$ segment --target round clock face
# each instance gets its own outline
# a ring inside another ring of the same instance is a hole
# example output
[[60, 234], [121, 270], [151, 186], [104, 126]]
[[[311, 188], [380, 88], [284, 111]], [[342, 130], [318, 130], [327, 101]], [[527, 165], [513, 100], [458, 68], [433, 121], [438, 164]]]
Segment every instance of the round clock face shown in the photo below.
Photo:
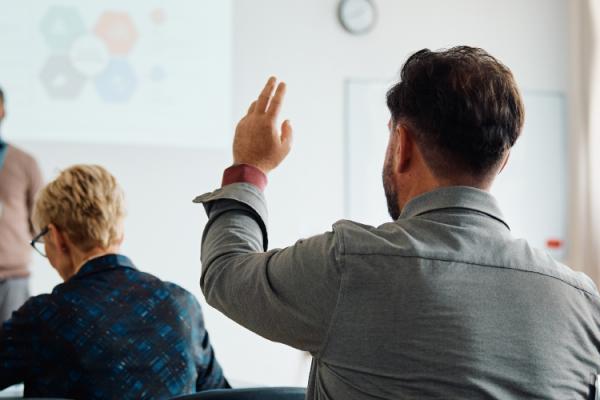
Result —
[[342, 26], [349, 32], [355, 34], [363, 34], [369, 32], [374, 26], [376, 18], [376, 12], [375, 7], [371, 0], [342, 0], [339, 5], [338, 14]]

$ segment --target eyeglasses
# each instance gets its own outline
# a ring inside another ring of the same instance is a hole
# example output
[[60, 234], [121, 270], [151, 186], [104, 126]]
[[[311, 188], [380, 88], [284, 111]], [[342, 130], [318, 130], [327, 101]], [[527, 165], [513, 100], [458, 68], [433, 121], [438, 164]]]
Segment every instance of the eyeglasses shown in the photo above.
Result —
[[47, 255], [45, 254], [44, 237], [49, 231], [48, 227], [45, 227], [42, 231], [35, 236], [30, 243], [31, 246], [42, 256], [46, 258], [47, 258]]

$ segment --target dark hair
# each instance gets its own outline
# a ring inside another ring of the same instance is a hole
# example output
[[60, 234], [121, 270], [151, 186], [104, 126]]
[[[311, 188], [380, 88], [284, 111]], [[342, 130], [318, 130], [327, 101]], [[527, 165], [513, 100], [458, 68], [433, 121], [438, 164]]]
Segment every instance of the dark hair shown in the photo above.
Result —
[[521, 132], [524, 119], [524, 108], [519, 90], [510, 70], [483, 49], [464, 46], [434, 52], [424, 48], [408, 58], [402, 69], [400, 79], [387, 93], [387, 104], [394, 124], [405, 123], [412, 132], [425, 160], [436, 175], [448, 177], [457, 171], [479, 178], [487, 177], [503, 158], [507, 150], [513, 146]]
[[1, 87], [0, 88], [0, 101], [4, 102], [4, 93]]

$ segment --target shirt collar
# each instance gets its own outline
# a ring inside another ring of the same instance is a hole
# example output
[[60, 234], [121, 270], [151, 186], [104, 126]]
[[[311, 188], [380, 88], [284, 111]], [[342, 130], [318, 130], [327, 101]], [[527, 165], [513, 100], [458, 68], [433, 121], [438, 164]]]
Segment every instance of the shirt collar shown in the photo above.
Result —
[[442, 209], [464, 209], [471, 210], [485, 214], [494, 219], [500, 222], [510, 230], [509, 226], [505, 221], [495, 198], [488, 192], [473, 187], [463, 186], [454, 186], [452, 187], [445, 187], [423, 194], [412, 199], [403, 209], [400, 218], [407, 218], [414, 217]]
[[88, 260], [72, 278], [79, 278], [98, 272], [110, 269], [118, 268], [120, 267], [136, 269], [132, 261], [126, 256], [118, 254], [109, 254]]

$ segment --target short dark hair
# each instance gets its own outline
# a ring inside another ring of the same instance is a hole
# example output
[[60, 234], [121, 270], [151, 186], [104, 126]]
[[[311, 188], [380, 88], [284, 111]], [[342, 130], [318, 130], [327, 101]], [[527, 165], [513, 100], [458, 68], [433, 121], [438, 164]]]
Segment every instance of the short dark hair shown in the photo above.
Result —
[[1, 87], [0, 88], [0, 101], [4, 102], [4, 93]]
[[500, 163], [507, 151], [513, 146], [521, 132], [524, 120], [524, 107], [521, 96], [511, 71], [483, 49], [465, 46], [459, 46], [447, 50], [433, 51], [423, 49], [410, 56], [402, 68], [400, 79], [387, 93], [387, 103], [394, 124], [401, 123], [407, 124], [433, 173], [439, 176], [448, 177], [458, 170], [477, 178], [485, 178]]

